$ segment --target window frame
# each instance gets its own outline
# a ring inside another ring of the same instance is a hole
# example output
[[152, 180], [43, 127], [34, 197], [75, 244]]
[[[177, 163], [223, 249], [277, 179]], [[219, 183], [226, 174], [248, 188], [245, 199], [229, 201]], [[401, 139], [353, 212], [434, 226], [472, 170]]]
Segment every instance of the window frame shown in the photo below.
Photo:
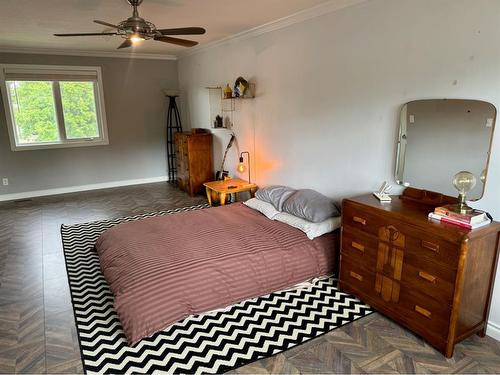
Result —
[[[2, 96], [4, 107], [7, 127], [12, 151], [33, 150], [108, 145], [109, 144], [102, 77], [102, 69], [98, 66], [42, 65], [20, 64], [0, 64], [0, 89]], [[18, 139], [16, 125], [14, 115], [12, 110], [10, 90], [8, 89], [5, 74], [5, 71], [9, 69], [22, 69], [34, 75], [34, 81], [36, 81], [36, 75], [45, 73], [70, 71], [74, 73], [75, 71], [92, 72], [96, 74], [97, 79], [93, 82], [94, 88], [97, 121], [99, 137], [93, 138], [67, 139], [66, 130], [59, 82], [64, 82], [64, 79], [54, 80], [41, 79], [38, 81], [43, 81], [52, 82], [52, 85], [57, 124], [60, 140], [51, 142], [24, 143], [20, 143]]]

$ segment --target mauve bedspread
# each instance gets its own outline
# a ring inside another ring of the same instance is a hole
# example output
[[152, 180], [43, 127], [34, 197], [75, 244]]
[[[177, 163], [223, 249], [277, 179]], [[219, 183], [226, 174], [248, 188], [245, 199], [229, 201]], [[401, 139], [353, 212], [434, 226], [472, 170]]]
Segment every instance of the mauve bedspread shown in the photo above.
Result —
[[189, 315], [208, 311], [285, 288], [314, 277], [332, 273], [335, 262], [335, 243], [333, 234], [328, 234], [310, 241], [304, 233], [286, 224], [270, 220], [261, 214], [239, 203], [228, 206], [185, 212], [120, 224], [104, 232], [96, 243], [103, 273], [114, 295], [114, 304], [130, 345]]

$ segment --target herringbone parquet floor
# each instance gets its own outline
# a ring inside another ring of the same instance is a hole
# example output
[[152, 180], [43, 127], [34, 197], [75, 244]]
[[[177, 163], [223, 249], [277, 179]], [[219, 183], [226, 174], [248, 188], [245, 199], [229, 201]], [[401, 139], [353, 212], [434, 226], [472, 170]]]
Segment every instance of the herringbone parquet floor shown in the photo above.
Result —
[[[166, 184], [145, 185], [41, 198], [26, 201], [0, 204], [0, 373], [81, 373], [82, 369], [59, 232], [60, 225], [136, 214], [186, 206], [206, 202], [203, 196], [192, 198]], [[416, 373], [460, 372], [465, 373], [500, 373], [500, 343], [488, 337], [481, 339], [475, 335], [457, 346], [453, 359], [447, 359], [406, 330], [377, 313], [369, 316], [288, 351], [237, 369], [234, 373]]]

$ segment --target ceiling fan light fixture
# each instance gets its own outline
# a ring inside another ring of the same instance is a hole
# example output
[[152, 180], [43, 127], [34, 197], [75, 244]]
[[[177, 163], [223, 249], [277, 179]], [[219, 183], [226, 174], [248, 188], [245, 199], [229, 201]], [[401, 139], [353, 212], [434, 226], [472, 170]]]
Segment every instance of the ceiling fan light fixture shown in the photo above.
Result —
[[138, 34], [133, 34], [128, 38], [130, 39], [132, 43], [137, 44], [135, 43], [139, 43], [145, 40], [145, 39], [142, 35]]
[[111, 28], [113, 32], [89, 33], [54, 34], [55, 36], [62, 37], [91, 36], [98, 36], [115, 35], [126, 39], [117, 49], [127, 48], [146, 40], [150, 40], [179, 45], [185, 47], [192, 47], [198, 44], [198, 42], [190, 40], [172, 37], [172, 35], [202, 35], [207, 31], [201, 27], [185, 27], [165, 29], [157, 29], [155, 25], [139, 16], [138, 7], [144, 0], [127, 0], [133, 8], [133, 12], [132, 16], [117, 24], [115, 24], [99, 20], [94, 20], [95, 23]]

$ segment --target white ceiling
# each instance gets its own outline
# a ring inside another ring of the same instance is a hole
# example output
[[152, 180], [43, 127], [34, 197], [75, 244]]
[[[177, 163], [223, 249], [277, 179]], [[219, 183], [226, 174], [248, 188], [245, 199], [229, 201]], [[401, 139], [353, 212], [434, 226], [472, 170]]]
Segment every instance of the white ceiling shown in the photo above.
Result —
[[[132, 9], [125, 0], [0, 0], [0, 48], [48, 49], [96, 52], [113, 52], [122, 41], [119, 36], [60, 38], [52, 36], [53, 33], [102, 32], [106, 28], [92, 22], [96, 19], [116, 24], [130, 16]], [[325, 2], [330, 0], [145, 0], [139, 9], [140, 15], [160, 28], [199, 26], [207, 29], [207, 34], [199, 36], [189, 36], [185, 38], [198, 41], [203, 45], [273, 21]], [[146, 41], [134, 48], [133, 53], [174, 55], [182, 51], [183, 47], [152, 41]]]

